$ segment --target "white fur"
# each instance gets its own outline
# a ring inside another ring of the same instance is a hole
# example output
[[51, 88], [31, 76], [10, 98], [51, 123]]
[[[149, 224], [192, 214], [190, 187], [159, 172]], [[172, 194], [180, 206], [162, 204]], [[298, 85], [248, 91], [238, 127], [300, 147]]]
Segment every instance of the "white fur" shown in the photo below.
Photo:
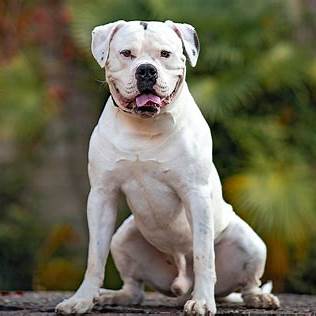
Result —
[[[149, 22], [146, 31], [139, 21], [121, 23], [109, 44], [109, 53], [105, 63], [107, 79], [113, 96], [119, 107], [115, 107], [110, 97], [90, 140], [89, 157], [89, 174], [91, 186], [88, 203], [88, 220], [90, 235], [88, 266], [83, 283], [74, 296], [58, 305], [56, 311], [63, 313], [82, 313], [90, 310], [96, 300], [102, 303], [135, 304], [142, 300], [142, 282], [147, 283], [163, 293], [182, 297], [186, 302], [184, 307], [185, 313], [204, 315], [216, 312], [215, 295], [224, 296], [240, 288], [246, 304], [258, 307], [277, 307], [277, 298], [270, 296], [264, 297], [259, 285], [265, 262], [266, 252], [265, 245], [252, 229], [233, 212], [232, 207], [223, 200], [221, 183], [212, 159], [212, 140], [209, 127], [192, 97], [185, 82], [185, 67], [182, 46], [194, 45], [192, 36], [178, 34], [171, 23]], [[161, 80], [166, 86], [166, 95], [176, 89], [176, 93], [171, 103], [164, 108], [159, 115], [146, 119], [136, 115], [123, 112], [125, 99], [131, 99], [138, 94], [134, 77], [137, 65], [149, 61], [157, 67], [159, 75], [156, 87]], [[116, 264], [124, 282], [124, 287], [119, 291], [100, 290], [103, 280], [104, 268], [110, 247]], [[125, 221], [112, 238], [117, 212], [117, 200], [120, 190], [124, 193], [133, 215]], [[162, 60], [158, 54], [164, 47], [173, 52], [172, 60]], [[124, 59], [119, 52], [125, 47], [132, 49], [135, 59]], [[110, 28], [105, 27], [105, 41], [118, 24], [112, 24]], [[99, 63], [99, 48], [92, 48], [94, 55]], [[120, 93], [115, 92], [115, 87], [119, 87]], [[182, 83], [177, 86], [180, 77]], [[197, 61], [191, 60], [192, 65]]]

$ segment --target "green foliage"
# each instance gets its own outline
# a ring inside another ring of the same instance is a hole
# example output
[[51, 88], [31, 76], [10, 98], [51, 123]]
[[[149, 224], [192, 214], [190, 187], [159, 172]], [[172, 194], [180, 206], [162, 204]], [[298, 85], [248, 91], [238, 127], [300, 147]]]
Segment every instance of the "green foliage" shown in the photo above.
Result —
[[33, 275], [33, 267], [35, 263], [35, 259], [34, 254], [39, 244], [39, 238], [41, 235], [39, 228], [35, 223], [31, 212], [22, 208], [15, 204], [12, 204], [4, 210], [2, 208], [0, 215], [0, 259], [1, 267], [0, 282], [2, 290], [17, 289], [21, 289], [22, 290], [31, 288]]
[[49, 117], [48, 109], [50, 104], [47, 98], [46, 92], [40, 79], [39, 75], [35, 70], [30, 60], [25, 56], [21, 54], [14, 57], [7, 66], [2, 66], [0, 77], [0, 137], [10, 139], [24, 145], [28, 142], [33, 142], [39, 137], [43, 130]]
[[315, 272], [316, 268], [316, 249], [315, 243], [311, 245], [306, 257], [304, 257], [304, 260], [297, 263], [294, 273], [287, 278], [286, 282], [286, 286], [289, 292], [294, 292], [302, 294], [309, 294], [316, 295], [316, 276]]
[[0, 74], [0, 141], [11, 145], [15, 150], [8, 153], [8, 161], [1, 162], [0, 193], [0, 202], [1, 206], [0, 219], [0, 263], [1, 267], [0, 280], [1, 289], [28, 289], [32, 288], [33, 271], [36, 260], [35, 254], [43, 235], [38, 222], [34, 221], [38, 214], [27, 201], [26, 192], [29, 175], [29, 170], [32, 165], [32, 158], [34, 146], [42, 136], [45, 127], [50, 116], [47, 110], [50, 104], [46, 97], [46, 91], [40, 79], [39, 75], [26, 55], [18, 54], [7, 64], [2, 66]]
[[36, 271], [35, 269], [33, 284], [35, 289], [46, 290], [75, 290], [80, 284], [83, 268], [75, 259], [75, 253], [73, 250], [75, 244], [79, 237], [72, 227], [68, 225], [60, 225], [53, 228], [42, 243], [37, 253]]
[[270, 238], [274, 238], [291, 243], [305, 242], [314, 229], [314, 222], [315, 214], [314, 207], [316, 202], [315, 195], [315, 174], [311, 173], [306, 164], [300, 162], [286, 161], [287, 160], [280, 161], [263, 156], [257, 154], [244, 172], [238, 175], [233, 176], [228, 179], [225, 184], [228, 197], [232, 200], [234, 205], [251, 221], [252, 226], [256, 227], [259, 233]]

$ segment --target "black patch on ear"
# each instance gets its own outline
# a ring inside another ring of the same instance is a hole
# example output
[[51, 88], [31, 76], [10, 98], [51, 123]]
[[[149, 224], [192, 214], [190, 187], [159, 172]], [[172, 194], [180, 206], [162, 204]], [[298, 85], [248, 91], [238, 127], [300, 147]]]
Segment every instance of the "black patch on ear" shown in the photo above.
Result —
[[146, 29], [147, 31], [148, 23], [146, 22], [140, 22], [140, 25], [142, 25], [145, 31]]
[[193, 48], [192, 51], [193, 56], [197, 55], [196, 54], [195, 50]]
[[[200, 49], [200, 45], [198, 37], [196, 32], [193, 33], [194, 40], [194, 44], [198, 52]], [[193, 55], [195, 55], [194, 53]]]

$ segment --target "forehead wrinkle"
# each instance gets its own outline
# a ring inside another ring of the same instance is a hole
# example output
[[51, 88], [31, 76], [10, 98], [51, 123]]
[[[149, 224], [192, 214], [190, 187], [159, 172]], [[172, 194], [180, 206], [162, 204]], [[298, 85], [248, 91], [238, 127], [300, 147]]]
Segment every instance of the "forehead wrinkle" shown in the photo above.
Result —
[[168, 39], [169, 37], [171, 41], [173, 41], [177, 39], [179, 40], [179, 37], [173, 29], [169, 26], [162, 22], [151, 22], [148, 24], [148, 28], [147, 31], [151, 33], [156, 34], [161, 37], [162, 34], [165, 34]]
[[135, 28], [129, 28], [126, 33], [125, 29], [123, 33], [123, 29], [122, 27], [114, 36], [112, 40], [112, 44], [115, 46], [124, 47], [128, 48], [131, 47], [140, 46], [143, 41], [144, 37], [144, 30], [141, 28], [135, 30]]
[[148, 44], [150, 43], [152, 47], [158, 47], [156, 48], [167, 47], [172, 47], [176, 50], [178, 49], [182, 49], [182, 45], [181, 41], [177, 35], [171, 30], [167, 33], [163, 34], [161, 31], [153, 29], [149, 29], [151, 30], [146, 31], [145, 36], [146, 41]]

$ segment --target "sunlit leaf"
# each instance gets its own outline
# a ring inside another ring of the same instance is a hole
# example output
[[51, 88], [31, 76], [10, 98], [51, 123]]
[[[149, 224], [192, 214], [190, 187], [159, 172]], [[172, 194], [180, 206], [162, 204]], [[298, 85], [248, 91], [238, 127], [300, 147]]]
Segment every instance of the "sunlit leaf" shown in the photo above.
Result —
[[241, 212], [259, 232], [263, 232], [266, 235], [272, 236], [291, 243], [301, 242], [312, 236], [315, 231], [316, 212], [315, 207], [315, 175], [307, 165], [284, 161], [276, 161], [267, 157], [256, 157], [248, 168], [242, 172], [225, 180], [225, 192], [229, 198], [236, 207], [237, 211]]

